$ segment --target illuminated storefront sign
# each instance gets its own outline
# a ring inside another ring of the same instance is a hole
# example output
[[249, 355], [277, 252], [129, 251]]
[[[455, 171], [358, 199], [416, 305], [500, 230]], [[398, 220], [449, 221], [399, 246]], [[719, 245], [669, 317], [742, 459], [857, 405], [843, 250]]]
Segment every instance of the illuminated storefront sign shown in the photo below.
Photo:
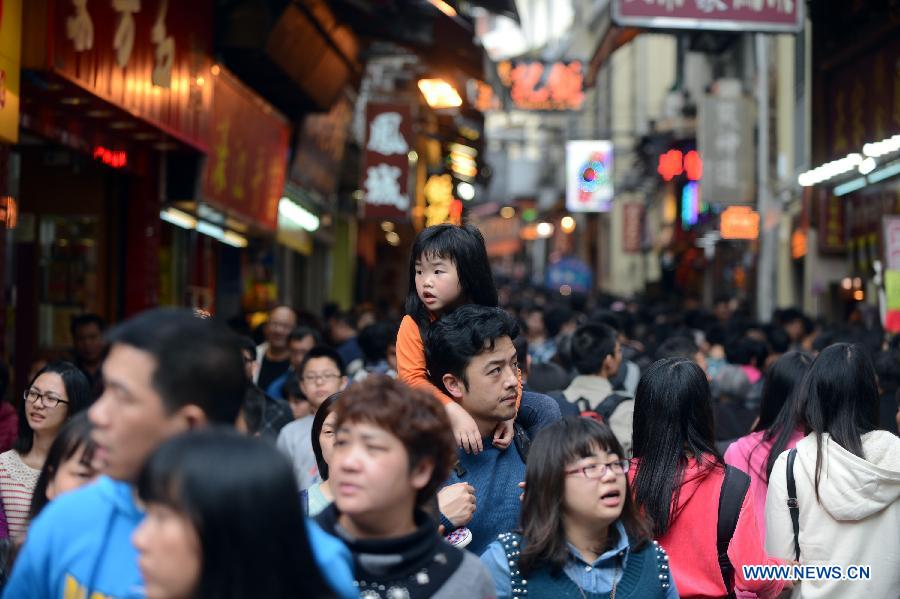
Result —
[[605, 212], [610, 210], [614, 195], [612, 162], [613, 158], [613, 142], [602, 140], [583, 140], [581, 141], [569, 141], [566, 145], [566, 208], [571, 212]]

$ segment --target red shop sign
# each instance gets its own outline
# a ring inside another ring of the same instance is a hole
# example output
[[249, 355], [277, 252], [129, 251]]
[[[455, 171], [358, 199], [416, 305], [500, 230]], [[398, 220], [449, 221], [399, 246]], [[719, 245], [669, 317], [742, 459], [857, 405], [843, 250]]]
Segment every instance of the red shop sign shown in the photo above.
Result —
[[288, 122], [270, 106], [222, 68], [213, 79], [212, 131], [212, 143], [205, 163], [202, 186], [202, 196], [213, 205], [251, 221], [266, 229], [274, 231], [277, 227], [277, 212], [285, 181], [289, 138]]
[[804, 22], [803, 2], [795, 0], [791, 2], [752, 0], [612, 0], [612, 17], [615, 24], [648, 28], [669, 29], [676, 28], [702, 30], [796, 32], [801, 30]]
[[367, 109], [366, 150], [362, 176], [362, 187], [365, 197], [365, 218], [407, 219], [411, 203], [410, 198], [409, 171], [409, 152], [414, 149], [413, 140], [411, 111], [408, 105], [392, 103], [369, 103]]
[[23, 67], [54, 72], [101, 98], [143, 119], [172, 136], [205, 152], [208, 144], [209, 76], [213, 13], [211, 0], [119, 0], [102, 2], [83, 0], [47, 0], [50, 23], [30, 22], [23, 39], [40, 40], [42, 35], [46, 42], [25, 44]]

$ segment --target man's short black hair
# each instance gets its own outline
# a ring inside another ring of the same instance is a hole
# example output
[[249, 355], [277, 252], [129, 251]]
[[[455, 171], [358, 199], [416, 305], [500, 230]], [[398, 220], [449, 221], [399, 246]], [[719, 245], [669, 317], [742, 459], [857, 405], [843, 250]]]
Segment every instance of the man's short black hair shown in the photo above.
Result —
[[699, 349], [693, 340], [683, 335], [677, 335], [667, 339], [657, 348], [655, 356], [656, 360], [671, 358], [684, 358], [694, 361]]
[[519, 335], [519, 327], [515, 319], [501, 308], [470, 304], [461, 307], [433, 323], [429, 329], [425, 346], [426, 362], [430, 378], [434, 385], [446, 392], [442, 379], [445, 374], [451, 374], [463, 381], [464, 385], [469, 385], [464, 372], [473, 358], [485, 351], [492, 351], [497, 339], [508, 337], [511, 341]]
[[254, 385], [249, 385], [245, 392], [244, 399], [241, 406], [241, 410], [248, 434], [254, 435], [260, 432], [262, 428], [266, 400], [265, 393], [260, 389]]
[[141, 313], [116, 327], [108, 334], [110, 345], [120, 344], [130, 346], [150, 354], [157, 363], [150, 382], [160, 396], [167, 411], [172, 413], [187, 405], [195, 405], [201, 408], [211, 422], [233, 425], [242, 404], [247, 383], [237, 336], [223, 324], [214, 320], [199, 318], [192, 311], [183, 309], [156, 309]]
[[292, 330], [288, 337], [288, 342], [301, 341], [307, 337], [311, 336], [314, 340], [314, 345], [318, 345], [322, 343], [321, 334], [314, 328], [307, 326], [298, 326]]
[[549, 338], [555, 338], [559, 333], [564, 325], [575, 318], [575, 313], [570, 307], [561, 304], [557, 304], [547, 308], [544, 312], [544, 324], [546, 333]]
[[388, 347], [396, 342], [398, 327], [387, 322], [379, 321], [365, 327], [359, 331], [357, 341], [363, 354], [364, 360], [367, 365], [374, 364], [386, 359]]
[[606, 324], [598, 323], [590, 323], [581, 326], [572, 334], [571, 347], [571, 353], [572, 361], [577, 371], [583, 375], [595, 375], [599, 373], [607, 356], [614, 355], [618, 335], [616, 330]]
[[306, 367], [309, 361], [315, 358], [328, 358], [334, 363], [341, 376], [345, 376], [346, 372], [346, 367], [343, 360], [338, 352], [329, 346], [320, 345], [312, 348], [306, 355], [298, 370], [297, 375], [302, 378]]
[[70, 324], [70, 331], [73, 338], [74, 338], [76, 332], [80, 327], [92, 324], [95, 324], [102, 333], [106, 328], [106, 322], [102, 317], [94, 313], [87, 313], [71, 317]]
[[[513, 344], [516, 350], [518, 364], [523, 373], [526, 371], [528, 351], [529, 346], [526, 334], [520, 334], [513, 340]], [[520, 331], [522, 328], [520, 324]]]

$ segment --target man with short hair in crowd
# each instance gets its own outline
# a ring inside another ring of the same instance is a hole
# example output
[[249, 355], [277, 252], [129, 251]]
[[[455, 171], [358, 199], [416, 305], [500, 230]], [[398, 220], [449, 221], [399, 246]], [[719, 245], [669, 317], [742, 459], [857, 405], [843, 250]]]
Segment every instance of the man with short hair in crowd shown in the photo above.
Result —
[[98, 314], [88, 313], [72, 317], [70, 324], [70, 330], [73, 344], [74, 364], [86, 375], [96, 398], [102, 391], [101, 373], [100, 371], [106, 347], [103, 337], [106, 326], [105, 322]]
[[344, 363], [339, 354], [332, 348], [325, 346], [318, 346], [310, 349], [298, 370], [300, 388], [310, 405], [310, 415], [291, 422], [282, 429], [278, 436], [277, 445], [291, 459], [300, 489], [307, 489], [319, 480], [317, 464], [311, 441], [312, 426], [316, 411], [325, 400], [345, 387], [347, 380]]
[[626, 457], [630, 457], [632, 444], [632, 426], [634, 407], [634, 400], [621, 392], [615, 392], [610, 380], [619, 370], [622, 360], [622, 353], [617, 331], [608, 325], [600, 323], [589, 323], [578, 327], [571, 338], [571, 356], [574, 365], [579, 374], [562, 393], [569, 406], [569, 416], [587, 411], [595, 412], [608, 424], [623, 447]]
[[344, 363], [348, 374], [352, 376], [355, 372], [363, 367], [364, 356], [358, 340], [357, 318], [351, 310], [335, 312], [328, 320], [330, 339]]
[[[210, 425], [234, 426], [247, 384], [235, 335], [225, 325], [197, 317], [189, 310], [159, 309], [145, 312], [123, 323], [110, 333], [110, 351], [102, 367], [105, 391], [87, 413], [93, 426], [92, 439], [96, 445], [93, 461], [103, 474], [96, 483], [55, 498], [31, 524], [28, 535], [3, 594], [3, 599], [55, 599], [61, 597], [143, 597], [143, 586], [132, 536], [144, 516], [142, 509], [135, 501], [135, 481], [147, 457], [163, 442], [179, 433]], [[310, 541], [319, 566], [336, 588], [344, 588], [335, 576], [348, 575], [339, 559], [342, 547], [316, 527], [310, 527]]]
[[433, 503], [436, 490], [446, 478], [454, 459], [455, 442], [445, 410], [433, 397], [384, 375], [373, 375], [347, 389], [334, 404], [336, 440], [329, 463], [329, 482], [336, 500], [316, 518], [325, 531], [342, 539], [353, 554], [357, 584], [362, 598], [446, 599], [485, 599], [497, 596], [492, 580], [476, 556], [448, 545], [438, 534], [438, 522], [425, 510]]
[[213, 423], [233, 425], [243, 398], [246, 382], [235, 337], [225, 326], [198, 318], [187, 310], [153, 310], [129, 320], [110, 332], [110, 351], [101, 368], [106, 390], [90, 409], [89, 417], [94, 427], [92, 437], [97, 446], [94, 460], [104, 475], [97, 483], [61, 496], [50, 503], [33, 523], [4, 593], [4, 598], [101, 596], [116, 597], [134, 596], [142, 586], [131, 535], [144, 515], [134, 499], [134, 482], [147, 456], [165, 440], [180, 432]]
[[258, 366], [254, 382], [263, 390], [267, 389], [272, 382], [286, 372], [290, 366], [290, 351], [288, 345], [289, 334], [297, 326], [297, 315], [293, 308], [285, 305], [280, 305], [272, 309], [265, 327], [265, 333], [266, 341], [257, 347], [257, 362]]
[[494, 447], [490, 440], [497, 423], [515, 418], [519, 381], [517, 353], [512, 340], [520, 333], [517, 322], [502, 309], [466, 304], [432, 324], [426, 343], [426, 363], [433, 383], [460, 404], [471, 415], [484, 439], [484, 451], [476, 455], [457, 450], [457, 464], [438, 497], [442, 516], [441, 521], [448, 533], [457, 528], [467, 527], [473, 537], [467, 549], [479, 555], [501, 532], [516, 529], [520, 512], [519, 483], [524, 481], [525, 459], [521, 428], [516, 427], [515, 442], [505, 449]]
[[295, 377], [308, 352], [314, 347], [321, 344], [321, 336], [317, 330], [307, 326], [299, 326], [292, 330], [288, 337], [289, 361], [289, 369], [273, 381], [266, 390], [268, 395], [279, 400], [287, 400], [285, 386], [290, 377]]

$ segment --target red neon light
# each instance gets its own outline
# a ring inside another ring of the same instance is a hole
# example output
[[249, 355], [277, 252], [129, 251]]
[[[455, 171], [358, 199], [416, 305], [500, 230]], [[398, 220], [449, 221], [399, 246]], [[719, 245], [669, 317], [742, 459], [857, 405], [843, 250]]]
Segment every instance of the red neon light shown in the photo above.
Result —
[[127, 164], [127, 152], [119, 150], [110, 150], [102, 146], [96, 146], [93, 151], [93, 158], [99, 160], [104, 164], [113, 168], [124, 168]]
[[659, 156], [658, 171], [665, 181], [671, 181], [674, 177], [683, 173], [683, 153], [678, 150], [672, 149]]
[[702, 176], [703, 165], [701, 157], [697, 151], [691, 149], [684, 157], [683, 165], [687, 178], [692, 181], [699, 181]]

